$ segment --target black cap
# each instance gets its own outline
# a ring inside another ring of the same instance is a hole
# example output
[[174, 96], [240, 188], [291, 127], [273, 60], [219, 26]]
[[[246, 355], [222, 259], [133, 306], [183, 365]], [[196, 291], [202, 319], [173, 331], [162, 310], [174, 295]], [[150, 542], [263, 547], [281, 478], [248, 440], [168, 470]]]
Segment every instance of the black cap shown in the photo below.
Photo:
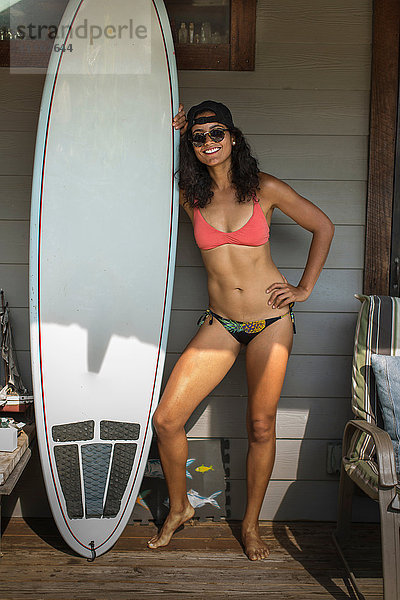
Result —
[[[216, 122], [224, 124], [229, 128], [234, 128], [234, 125], [232, 115], [228, 107], [221, 103], [210, 100], [206, 100], [201, 103], [190, 108], [187, 115], [188, 127], [188, 132], [190, 132], [194, 124], [202, 124], [210, 122]], [[196, 115], [206, 111], [211, 111], [215, 113], [215, 117], [201, 117], [196, 119]]]

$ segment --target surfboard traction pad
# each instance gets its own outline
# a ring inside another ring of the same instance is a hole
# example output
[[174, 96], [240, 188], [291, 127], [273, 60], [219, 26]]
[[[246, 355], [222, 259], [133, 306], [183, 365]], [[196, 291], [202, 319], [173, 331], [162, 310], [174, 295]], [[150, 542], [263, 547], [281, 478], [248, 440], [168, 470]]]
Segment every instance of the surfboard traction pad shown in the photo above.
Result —
[[79, 457], [79, 448], [77, 444], [72, 445], [55, 446], [54, 451], [57, 468], [58, 473], [67, 508], [68, 518], [83, 518], [83, 511], [80, 474]]
[[140, 425], [136, 423], [127, 423], [111, 421], [104, 421], [104, 420], [100, 422], [100, 438], [106, 440], [137, 440], [139, 437], [140, 429]]
[[137, 444], [133, 443], [117, 443], [114, 447], [113, 461], [111, 468], [110, 481], [108, 489], [107, 496], [104, 508], [104, 517], [116, 517], [120, 507], [122, 496], [126, 488], [133, 464], [136, 452]]
[[111, 444], [94, 443], [83, 445], [81, 449], [83, 477], [85, 494], [85, 510], [86, 518], [101, 518], [103, 511], [103, 501], [110, 459], [112, 448]]
[[90, 440], [94, 438], [94, 428], [95, 422], [92, 420], [80, 422], [64, 424], [62, 425], [56, 425], [52, 427], [52, 437], [55, 442], [82, 441]]
[[[196, 508], [194, 518], [202, 522], [210, 520], [218, 522], [223, 518], [229, 518], [231, 514], [230, 484], [228, 480], [230, 474], [229, 463], [230, 459], [229, 450], [229, 439], [221, 439], [193, 440], [188, 440], [188, 459], [195, 458], [194, 462], [187, 467], [187, 471], [192, 475], [192, 479], [187, 477], [187, 490], [194, 490], [204, 498], [209, 498], [216, 492], [222, 492], [214, 498], [220, 508], [208, 503], [201, 507]], [[140, 505], [137, 500], [128, 523], [140, 522], [141, 525], [147, 525], [151, 520], [160, 525], [165, 519], [169, 510], [164, 501], [169, 497], [165, 479], [160, 477], [148, 477], [144, 476], [138, 498], [144, 498]], [[157, 444], [153, 440], [148, 459], [159, 459]], [[202, 473], [194, 470], [203, 465], [214, 468]]]
[[[137, 443], [131, 443], [139, 438], [140, 430], [140, 424], [134, 423], [110, 421], [101, 421], [99, 425], [100, 429], [100, 439], [107, 439], [108, 443], [96, 442], [88, 444], [57, 444], [53, 447], [57, 471], [65, 501], [68, 515], [70, 519], [94, 518], [113, 518], [117, 516], [120, 509], [122, 498], [125, 492], [134, 462], [137, 447]], [[85, 421], [57, 425], [52, 427], [52, 437], [55, 442], [86, 441], [94, 439], [95, 429], [95, 421]], [[85, 507], [83, 507], [81, 480], [83, 482]], [[123, 442], [109, 443], [113, 440], [127, 440]]]

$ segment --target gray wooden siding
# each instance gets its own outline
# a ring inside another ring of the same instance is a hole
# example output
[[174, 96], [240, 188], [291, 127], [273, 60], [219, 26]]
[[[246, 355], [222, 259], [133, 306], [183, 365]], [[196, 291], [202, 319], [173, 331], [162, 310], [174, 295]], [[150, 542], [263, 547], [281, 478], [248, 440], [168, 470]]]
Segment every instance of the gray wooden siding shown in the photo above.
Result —
[[[350, 416], [350, 377], [353, 331], [359, 304], [352, 294], [362, 291], [370, 81], [372, 0], [259, 0], [257, 7], [256, 70], [252, 72], [179, 71], [180, 94], [186, 108], [208, 97], [229, 104], [237, 124], [242, 128], [260, 162], [261, 169], [282, 179], [328, 214], [337, 227], [330, 255], [310, 298], [295, 306], [297, 331], [278, 410], [276, 461], [261, 515], [265, 519], [336, 519], [338, 477], [326, 472], [327, 442], [341, 439], [345, 422]], [[0, 128], [2, 141], [0, 152], [0, 286], [6, 290], [11, 307], [19, 359], [25, 380], [30, 385], [28, 298], [28, 252], [30, 191], [35, 137], [44, 76], [12, 75], [0, 68]], [[230, 440], [232, 517], [240, 518], [244, 508], [246, 433], [245, 429], [246, 387], [243, 350], [230, 372], [193, 414], [186, 427], [190, 439], [222, 437]], [[188, 217], [181, 208], [173, 303], [164, 384], [178, 357], [197, 329], [196, 320], [207, 305], [206, 275]], [[274, 261], [292, 284], [300, 280], [312, 235], [276, 210], [271, 225], [271, 244]], [[39, 472], [36, 456], [21, 486], [22, 503], [15, 498], [5, 508], [5, 512], [44, 517], [48, 510], [43, 491], [35, 485]], [[357, 516], [359, 520], [376, 519], [375, 507], [358, 497]], [[35, 499], [28, 500], [34, 485], [37, 491]]]

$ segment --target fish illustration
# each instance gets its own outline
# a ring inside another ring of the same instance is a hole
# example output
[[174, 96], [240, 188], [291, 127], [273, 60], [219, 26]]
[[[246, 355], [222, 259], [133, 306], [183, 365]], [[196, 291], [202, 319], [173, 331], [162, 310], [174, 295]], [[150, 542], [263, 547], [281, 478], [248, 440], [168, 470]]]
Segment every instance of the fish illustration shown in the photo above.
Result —
[[[208, 497], [201, 496], [197, 491], [191, 489], [187, 494], [190, 504], [195, 508], [200, 508], [206, 504], [210, 504], [215, 507], [220, 509], [221, 508], [216, 501], [215, 497], [222, 493], [222, 491], [218, 491]], [[163, 503], [165, 506], [169, 507], [169, 498], [166, 498]]]
[[[162, 469], [161, 461], [158, 459], [149, 459], [147, 462], [144, 474], [145, 477], [156, 478], [164, 478], [164, 475]], [[192, 464], [196, 459], [192, 458], [187, 460], [186, 464], [186, 468]], [[192, 476], [187, 469], [186, 472], [186, 477], [192, 479]]]
[[196, 472], [204, 473], [208, 471], [214, 471], [214, 469], [212, 465], [211, 465], [208, 467], [207, 467], [203, 464], [195, 469]]
[[206, 504], [210, 504], [217, 508], [221, 508], [215, 499], [218, 495], [222, 493], [222, 491], [218, 491], [212, 494], [208, 497], [201, 496], [196, 490], [190, 489], [187, 494], [189, 501], [194, 508], [200, 508]]
[[143, 491], [141, 494], [138, 495], [136, 502], [138, 505], [146, 509], [146, 510], [150, 510], [147, 504], [144, 499], [144, 498], [150, 494], [151, 490], [149, 490], [151, 489]]
[[189, 471], [187, 470], [190, 465], [197, 459], [193, 458], [190, 458], [192, 459], [188, 459], [186, 463], [186, 477], [191, 479], [193, 478]]

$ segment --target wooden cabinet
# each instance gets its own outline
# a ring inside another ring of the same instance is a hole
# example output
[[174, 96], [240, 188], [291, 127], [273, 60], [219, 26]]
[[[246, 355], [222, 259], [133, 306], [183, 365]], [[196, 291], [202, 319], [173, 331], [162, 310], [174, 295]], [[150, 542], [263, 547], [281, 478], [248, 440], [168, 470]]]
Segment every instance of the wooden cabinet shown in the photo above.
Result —
[[237, 70], [241, 71], [254, 70], [255, 50], [256, 0], [164, 0], [169, 15], [174, 42], [178, 69]]

